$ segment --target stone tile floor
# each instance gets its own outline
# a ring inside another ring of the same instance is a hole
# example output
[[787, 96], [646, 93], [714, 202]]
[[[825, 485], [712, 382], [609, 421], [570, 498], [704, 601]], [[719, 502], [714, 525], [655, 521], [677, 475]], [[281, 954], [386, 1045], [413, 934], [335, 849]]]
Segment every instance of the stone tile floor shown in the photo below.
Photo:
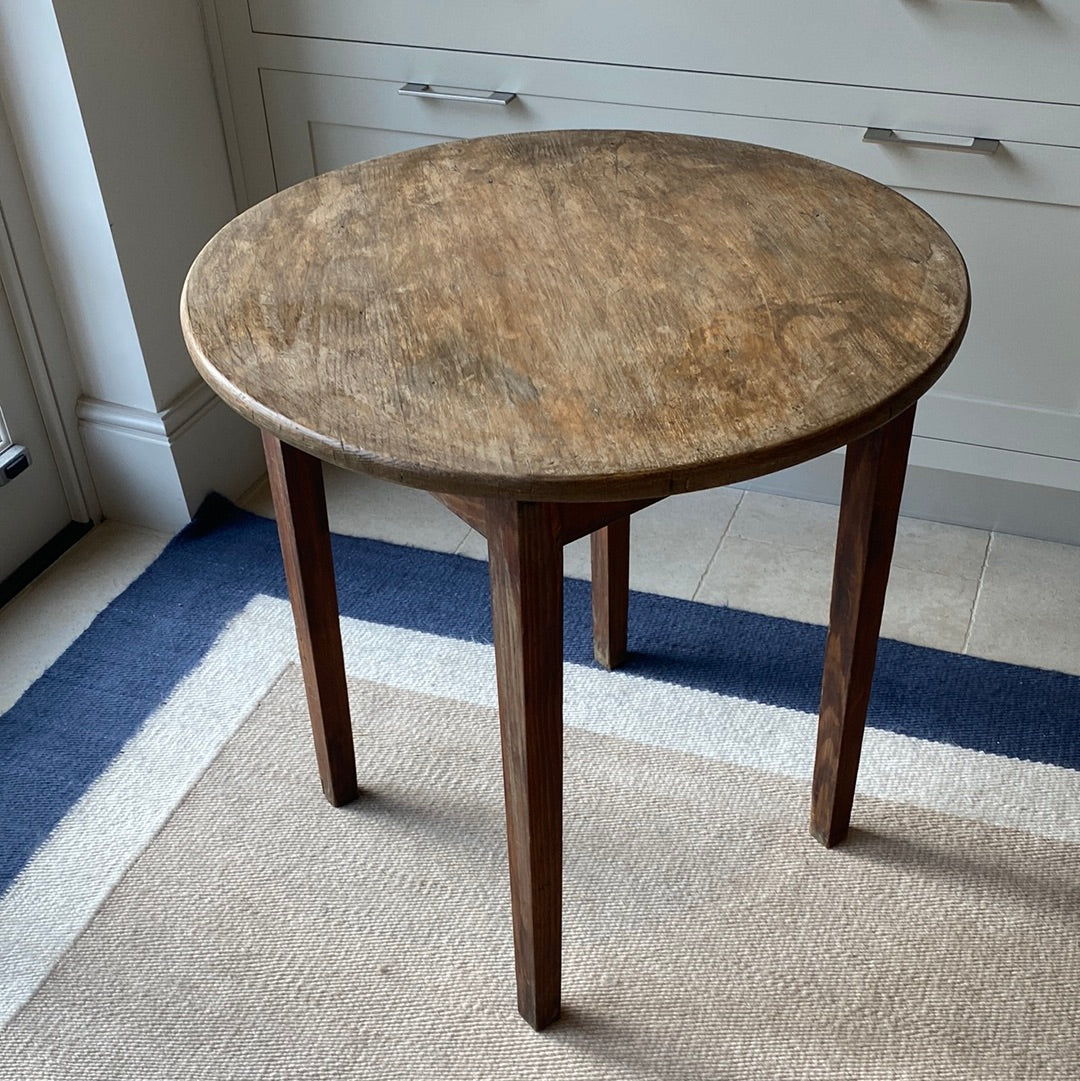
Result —
[[[883, 626], [884, 635], [927, 646], [1080, 675], [1080, 547], [904, 518], [900, 526]], [[637, 589], [818, 623], [826, 623], [837, 509], [832, 506], [733, 488], [673, 497], [634, 516], [632, 530], [631, 585]], [[167, 536], [108, 521], [98, 527], [31, 586], [0, 611], [0, 711], [8, 707], [116, 594], [151, 562], [168, 540]], [[336, 531], [482, 558], [487, 554], [483, 539], [425, 493], [328, 468], [327, 486], [331, 525]], [[567, 547], [564, 565], [569, 576], [588, 578], [588, 540]], [[269, 515], [271, 501], [263, 480], [241, 500], [252, 511]]]

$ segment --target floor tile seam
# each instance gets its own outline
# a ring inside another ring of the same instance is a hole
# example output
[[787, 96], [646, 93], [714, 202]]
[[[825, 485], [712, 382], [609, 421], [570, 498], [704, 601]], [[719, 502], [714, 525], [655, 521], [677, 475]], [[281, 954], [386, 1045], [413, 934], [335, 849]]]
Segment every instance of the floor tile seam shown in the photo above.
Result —
[[749, 536], [738, 532], [727, 531], [722, 540], [731, 539], [757, 545], [764, 545], [777, 549], [786, 549], [790, 551], [831, 555], [834, 550], [832, 544], [819, 546], [793, 543], [786, 540], [778, 540], [773, 538]]
[[[97, 532], [104, 530], [110, 532], [118, 530], [137, 534], [149, 538], [158, 538], [167, 541], [175, 537], [180, 530], [163, 530], [140, 524], [117, 519], [107, 518], [93, 524], [93, 529], [82, 538], [78, 543], [88, 540]], [[75, 545], [68, 551], [74, 551]]]
[[739, 509], [743, 502], [746, 492], [741, 490], [737, 501], [706, 564], [699, 577], [696, 585], [690, 596], [691, 601], [698, 601], [702, 586], [713, 566], [725, 541], [731, 532], [732, 527]]
[[[735, 538], [753, 542], [789, 547], [795, 550], [822, 552], [833, 550], [837, 526], [835, 522], [830, 528], [828, 543], [818, 545], [790, 543], [758, 535], [745, 534], [739, 531], [733, 517], [732, 527], [727, 531]], [[898, 519], [900, 524], [906, 521], [943, 527], [949, 529], [956, 529], [965, 532], [979, 532], [989, 538], [990, 531], [958, 526], [954, 527], [947, 523], [941, 523], [926, 519], [918, 519], [909, 516]], [[897, 535], [897, 544], [904, 543], [902, 534], [898, 526]], [[970, 577], [962, 573], [960, 577]], [[970, 576], [973, 581], [974, 576]]]
[[[832, 548], [802, 546], [772, 539], [750, 537], [737, 533], [726, 531], [720, 543], [732, 538], [756, 545], [761, 545], [777, 550], [817, 554], [832, 560], [836, 554]], [[894, 557], [890, 570], [894, 575], [897, 571], [908, 571], [937, 578], [976, 584], [980, 582], [982, 577], [982, 567], [978, 575], [973, 576], [952, 571], [934, 570], [897, 561]], [[986, 556], [984, 552], [983, 563], [984, 568]]]
[[914, 573], [934, 578], [960, 582], [975, 586], [977, 591], [982, 576], [980, 571], [980, 575], [972, 576], [952, 571], [941, 571], [894, 561], [891, 567], [892, 572], [901, 571]]
[[452, 553], [454, 555], [462, 555], [462, 549], [470, 538], [476, 531], [470, 527], [460, 541]]
[[995, 537], [997, 531], [990, 531], [988, 535], [976, 591], [973, 599], [968, 621], [968, 625], [963, 644], [962, 651], [965, 655], [969, 653], [980, 601], [986, 579], [986, 575]]

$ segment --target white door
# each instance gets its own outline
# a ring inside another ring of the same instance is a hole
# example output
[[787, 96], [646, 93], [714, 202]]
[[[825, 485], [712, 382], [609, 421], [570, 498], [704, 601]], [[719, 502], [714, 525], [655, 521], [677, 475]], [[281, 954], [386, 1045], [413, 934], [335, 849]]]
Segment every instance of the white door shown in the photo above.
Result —
[[0, 445], [0, 603], [5, 597], [4, 584], [17, 570], [69, 527], [72, 517], [3, 284], [0, 282]]

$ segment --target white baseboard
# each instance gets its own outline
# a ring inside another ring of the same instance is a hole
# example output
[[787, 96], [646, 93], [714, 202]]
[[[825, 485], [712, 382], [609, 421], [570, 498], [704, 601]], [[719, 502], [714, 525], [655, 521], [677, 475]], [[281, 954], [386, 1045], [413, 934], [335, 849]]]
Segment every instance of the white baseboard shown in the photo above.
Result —
[[170, 442], [163, 423], [163, 415], [99, 400], [82, 398], [76, 409], [80, 431], [104, 517], [169, 532], [179, 529], [188, 520], [188, 512]]
[[266, 471], [259, 431], [230, 409], [206, 387], [209, 399], [171, 438], [178, 470], [181, 477], [189, 511], [193, 513], [210, 492], [217, 492], [235, 501]]
[[204, 383], [193, 384], [158, 413], [89, 398], [80, 399], [77, 409], [79, 426], [104, 516], [167, 532], [183, 528], [208, 492], [215, 491], [236, 499], [258, 477], [263, 468], [259, 433], [227, 408]]
[[[1074, 485], [1077, 463], [1037, 455], [1018, 454], [1006, 464], [1002, 456], [1015, 454], [995, 448], [983, 448], [962, 444], [942, 445], [942, 441], [916, 438], [913, 443], [905, 484], [901, 513], [911, 517], [1080, 545], [1080, 493]], [[836, 504], [840, 501], [844, 456], [841, 449], [795, 467], [749, 481], [738, 487]]]

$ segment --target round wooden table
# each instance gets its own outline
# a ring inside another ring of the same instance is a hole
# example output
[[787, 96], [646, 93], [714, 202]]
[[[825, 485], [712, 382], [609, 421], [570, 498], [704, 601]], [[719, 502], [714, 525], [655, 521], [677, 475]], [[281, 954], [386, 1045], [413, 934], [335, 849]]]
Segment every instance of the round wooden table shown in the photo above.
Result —
[[831, 846], [847, 831], [916, 399], [942, 374], [961, 342], [970, 308], [966, 266], [947, 234], [920, 209], [885, 187], [837, 167], [772, 149], [695, 137], [638, 132], [574, 131], [514, 135], [443, 144], [350, 166], [297, 185], [244, 212], [208, 243], [189, 272], [180, 307], [185, 339], [200, 373], [226, 402], [262, 429], [324, 792], [335, 805], [355, 798], [357, 785], [320, 460], [431, 491], [488, 539], [504, 776], [519, 1010], [538, 1029], [558, 1017], [560, 988], [562, 816], [562, 546], [591, 533], [596, 657], [610, 668], [625, 655], [630, 513], [670, 494], [741, 481], [847, 446], [811, 808], [811, 832]]

